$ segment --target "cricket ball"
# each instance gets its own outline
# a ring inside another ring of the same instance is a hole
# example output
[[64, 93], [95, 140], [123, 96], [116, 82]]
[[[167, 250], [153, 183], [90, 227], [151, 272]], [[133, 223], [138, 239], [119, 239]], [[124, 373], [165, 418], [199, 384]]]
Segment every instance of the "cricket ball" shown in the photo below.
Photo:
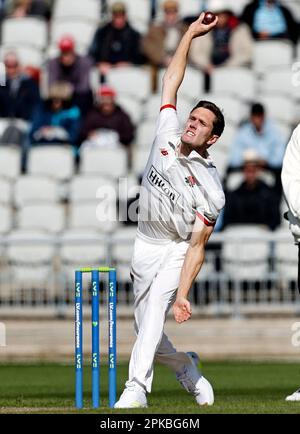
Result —
[[211, 12], [206, 12], [203, 20], [203, 24], [208, 25], [210, 24], [215, 20], [216, 16], [216, 15]]

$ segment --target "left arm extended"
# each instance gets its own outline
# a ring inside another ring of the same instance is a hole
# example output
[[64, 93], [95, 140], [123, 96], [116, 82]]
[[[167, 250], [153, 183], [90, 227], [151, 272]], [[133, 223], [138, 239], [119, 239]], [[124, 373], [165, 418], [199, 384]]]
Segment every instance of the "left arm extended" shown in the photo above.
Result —
[[188, 248], [181, 272], [180, 281], [176, 299], [173, 307], [173, 311], [175, 319], [179, 324], [187, 320], [191, 317], [191, 308], [189, 300], [187, 298], [191, 287], [203, 264], [205, 256], [205, 247], [213, 230], [213, 226], [207, 226], [198, 218], [196, 218], [191, 239], [189, 248]]

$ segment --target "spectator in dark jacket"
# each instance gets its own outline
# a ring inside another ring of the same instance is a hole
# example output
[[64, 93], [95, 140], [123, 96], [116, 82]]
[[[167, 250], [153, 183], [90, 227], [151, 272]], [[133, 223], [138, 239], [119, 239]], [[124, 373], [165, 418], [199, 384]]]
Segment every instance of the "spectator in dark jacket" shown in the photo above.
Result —
[[278, 196], [274, 188], [270, 187], [263, 181], [259, 177], [261, 171], [261, 167], [259, 161], [259, 157], [251, 154], [245, 162], [243, 168], [244, 180], [240, 186], [235, 190], [227, 194], [224, 215], [224, 227], [234, 224], [258, 224], [263, 225], [274, 231], [280, 223], [280, 210]]
[[295, 21], [290, 11], [277, 0], [252, 0], [245, 8], [240, 19], [249, 25], [252, 31], [254, 37], [258, 40], [264, 40], [276, 38], [282, 38], [289, 39], [296, 44], [299, 34], [298, 25]]
[[50, 17], [50, 10], [49, 6], [45, 0], [16, 0], [13, 5], [13, 8], [11, 13], [11, 17], [21, 18], [29, 16], [34, 16], [44, 18], [49, 21]]
[[92, 64], [91, 59], [87, 56], [78, 55], [76, 52], [74, 39], [70, 36], [63, 36], [58, 44], [60, 52], [59, 56], [53, 59], [49, 60], [47, 67], [48, 81], [49, 86], [58, 81], [64, 81], [70, 83], [73, 87], [74, 94], [73, 95], [75, 104], [80, 108], [82, 113], [90, 109], [92, 104], [92, 93], [90, 83], [90, 75]]
[[4, 62], [6, 74], [6, 86], [0, 86], [0, 117], [9, 118], [16, 118], [31, 121], [34, 109], [40, 101], [38, 85], [34, 80], [23, 74], [19, 60], [16, 54], [12, 52], [5, 54]]
[[77, 144], [79, 130], [80, 128], [80, 109], [72, 104], [72, 87], [69, 83], [57, 82], [52, 85], [49, 92], [48, 99], [42, 103], [40, 107], [36, 111], [33, 120], [32, 128], [30, 134], [30, 141], [35, 144], [42, 143], [58, 143]]
[[119, 140], [123, 145], [127, 146], [133, 141], [135, 129], [130, 117], [115, 103], [116, 92], [110, 87], [106, 86], [102, 86], [98, 93], [98, 99], [95, 106], [87, 115], [83, 123], [80, 137], [82, 141], [93, 138], [97, 134], [97, 130], [102, 129], [112, 130], [118, 133]]
[[101, 27], [96, 31], [90, 50], [90, 55], [98, 65], [100, 73], [105, 76], [111, 67], [130, 65], [141, 63], [140, 34], [132, 28], [128, 22], [125, 4], [119, 2], [112, 5], [112, 20], [103, 27]]

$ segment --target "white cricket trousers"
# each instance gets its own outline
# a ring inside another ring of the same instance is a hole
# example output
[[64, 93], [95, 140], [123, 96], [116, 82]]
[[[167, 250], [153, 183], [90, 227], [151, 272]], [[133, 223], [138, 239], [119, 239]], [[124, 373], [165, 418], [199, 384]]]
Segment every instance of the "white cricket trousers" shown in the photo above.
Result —
[[154, 359], [168, 366], [175, 371], [180, 371], [185, 363], [190, 363], [188, 356], [182, 352], [177, 352], [163, 331], [167, 313], [175, 299], [184, 260], [189, 243], [181, 240], [177, 241], [168, 240], [163, 244], [158, 240], [152, 239], [145, 236], [138, 231], [135, 243], [131, 267], [131, 274], [133, 279], [135, 328], [137, 338], [132, 351], [129, 367], [129, 381], [134, 380], [146, 388], [147, 392], [151, 392], [151, 388], [153, 376], [153, 365]]

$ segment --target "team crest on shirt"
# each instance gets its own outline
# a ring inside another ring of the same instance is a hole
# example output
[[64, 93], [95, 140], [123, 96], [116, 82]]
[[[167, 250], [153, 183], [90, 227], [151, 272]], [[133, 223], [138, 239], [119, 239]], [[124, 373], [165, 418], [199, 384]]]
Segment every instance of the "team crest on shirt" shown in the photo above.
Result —
[[196, 180], [193, 176], [189, 176], [185, 178], [185, 182], [191, 187], [193, 188], [194, 186], [194, 184], [195, 186], [197, 182]]
[[163, 156], [167, 156], [169, 154], [166, 148], [160, 148], [160, 151]]

